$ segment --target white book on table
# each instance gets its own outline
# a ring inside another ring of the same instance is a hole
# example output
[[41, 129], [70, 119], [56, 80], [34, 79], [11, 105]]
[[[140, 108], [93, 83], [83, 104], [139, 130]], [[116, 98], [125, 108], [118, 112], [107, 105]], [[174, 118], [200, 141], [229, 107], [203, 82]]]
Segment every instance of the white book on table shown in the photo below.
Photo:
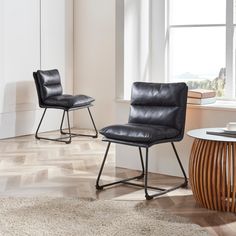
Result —
[[216, 96], [216, 92], [212, 90], [202, 89], [191, 89], [189, 90], [188, 91], [188, 97], [195, 98], [211, 98]]
[[190, 104], [202, 105], [211, 104], [216, 102], [216, 97], [208, 98], [192, 98], [188, 97], [187, 99], [187, 103]]

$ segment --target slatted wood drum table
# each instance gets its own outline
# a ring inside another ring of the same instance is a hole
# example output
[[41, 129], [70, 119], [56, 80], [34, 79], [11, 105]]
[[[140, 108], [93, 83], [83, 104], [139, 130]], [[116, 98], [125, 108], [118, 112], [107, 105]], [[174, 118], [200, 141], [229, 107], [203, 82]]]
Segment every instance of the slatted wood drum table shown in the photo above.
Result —
[[233, 212], [236, 212], [236, 159], [235, 155], [236, 151], [236, 138], [223, 136], [206, 134], [207, 131], [215, 132], [216, 131], [222, 131], [224, 128], [206, 128], [202, 129], [190, 130], [187, 134], [195, 139], [192, 147], [189, 165], [189, 175], [192, 188], [193, 194], [197, 202], [201, 204], [203, 207], [214, 210]]

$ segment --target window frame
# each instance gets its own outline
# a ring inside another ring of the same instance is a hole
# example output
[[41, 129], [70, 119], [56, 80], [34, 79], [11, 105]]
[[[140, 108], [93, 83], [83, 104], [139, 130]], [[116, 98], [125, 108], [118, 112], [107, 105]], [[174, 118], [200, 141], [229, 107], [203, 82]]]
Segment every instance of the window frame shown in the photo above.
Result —
[[235, 55], [234, 34], [234, 30], [236, 26], [236, 23], [234, 23], [234, 0], [226, 0], [226, 20], [225, 24], [183, 24], [185, 25], [170, 24], [170, 0], [166, 0], [166, 56], [167, 58], [166, 63], [166, 76], [167, 82], [171, 82], [170, 71], [171, 66], [170, 65], [170, 46], [171, 30], [181, 28], [191, 28], [195, 27], [199, 28], [206, 27], [225, 27], [226, 37], [225, 51], [226, 55], [225, 59], [226, 59], [225, 63], [226, 73], [226, 81], [225, 92], [226, 96], [222, 99], [229, 98], [236, 98], [235, 84], [235, 79], [236, 81], [235, 74]]

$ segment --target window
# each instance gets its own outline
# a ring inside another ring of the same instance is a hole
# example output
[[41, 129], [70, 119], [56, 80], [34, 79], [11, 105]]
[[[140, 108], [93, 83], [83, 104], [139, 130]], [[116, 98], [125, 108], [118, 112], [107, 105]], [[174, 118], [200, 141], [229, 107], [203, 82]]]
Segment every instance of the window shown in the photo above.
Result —
[[123, 32], [121, 45], [124, 51], [120, 57], [118, 67], [122, 67], [119, 79], [119, 89], [118, 93], [120, 98], [130, 99], [130, 87], [134, 81], [167, 82], [176, 82], [183, 81], [187, 83], [190, 88], [197, 88], [214, 89], [217, 93], [217, 97], [228, 98], [236, 98], [236, 78], [235, 74], [236, 64], [236, 53], [234, 32], [236, 25], [236, 0], [132, 0], [122, 0], [123, 4], [121, 17], [123, 17], [123, 31], [119, 29], [118, 33]]
[[234, 29], [236, 25], [235, 6], [236, 0], [167, 0], [167, 19], [168, 51], [168, 63], [167, 76], [168, 80], [174, 82], [183, 81], [187, 83], [190, 88], [199, 88], [214, 89], [217, 93], [217, 97], [235, 97], [235, 66]]

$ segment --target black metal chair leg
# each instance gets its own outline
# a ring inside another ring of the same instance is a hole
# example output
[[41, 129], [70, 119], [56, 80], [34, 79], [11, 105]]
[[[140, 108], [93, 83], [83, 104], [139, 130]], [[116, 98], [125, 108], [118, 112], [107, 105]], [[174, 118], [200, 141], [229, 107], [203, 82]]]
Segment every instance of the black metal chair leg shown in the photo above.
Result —
[[88, 108], [89, 115], [91, 119], [95, 132], [95, 135], [91, 137], [96, 138], [97, 138], [98, 134], [98, 132], [94, 121], [90, 110], [88, 106], [87, 110]]
[[103, 161], [100, 169], [99, 172], [96, 182], [96, 189], [98, 190], [102, 190], [103, 188], [103, 186], [100, 186], [99, 183], [100, 178], [103, 170], [106, 159], [109, 151], [110, 145], [112, 143], [108, 142], [107, 148], [105, 153]]
[[60, 128], [60, 133], [63, 134], [67, 134], [63, 131], [62, 127], [64, 122], [65, 113], [65, 109], [63, 112]]
[[67, 117], [68, 127], [69, 135], [69, 139], [70, 140], [66, 141], [66, 145], [67, 144], [71, 143], [71, 137], [72, 139], [71, 132], [70, 124], [69, 115], [69, 111], [67, 111]]
[[142, 173], [138, 178], [139, 179], [143, 179], [144, 175], [145, 175], [144, 170], [145, 172], [144, 167], [144, 165], [142, 153], [141, 147], [139, 147], [140, 161], [141, 161]]
[[173, 142], [171, 142], [172, 146], [178, 162], [183, 174], [185, 181], [184, 185], [183, 186], [183, 187], [187, 187], [188, 185], [188, 181], [185, 171], [178, 155], [177, 151]]
[[[142, 173], [141, 175], [117, 181], [102, 185], [99, 185], [100, 178], [104, 167], [109, 150], [111, 142], [108, 142], [108, 144], [104, 157], [96, 182], [96, 188], [97, 190], [101, 190], [105, 187], [111, 186], [117, 184], [126, 184], [139, 187], [144, 187], [145, 197], [148, 201], [156, 197], [160, 196], [177, 189], [181, 187], [185, 187], [187, 183], [187, 177], [177, 152], [173, 143], [172, 144], [174, 150], [178, 161], [182, 171], [185, 179], [184, 183], [182, 183], [174, 187], [167, 189], [157, 187], [149, 186], [148, 183], [148, 169], [149, 149], [150, 148], [146, 147], [146, 154], [145, 165], [144, 167], [142, 152], [141, 147], [139, 147], [139, 151], [142, 169]], [[144, 176], [144, 184], [132, 183], [134, 182], [128, 182], [131, 180], [135, 180], [143, 178]], [[148, 193], [148, 189], [158, 190], [158, 192], [154, 194], [151, 195]]]
[[147, 191], [148, 185], [148, 148], [146, 148], [146, 158], [145, 167], [144, 186], [145, 196], [147, 200], [149, 200], [153, 199], [153, 196], [150, 196], [148, 193], [148, 189]]
[[98, 132], [94, 121], [91, 113], [89, 107], [86, 109], [88, 109], [89, 115], [91, 119], [95, 132], [95, 135], [91, 135], [83, 134], [75, 133], [67, 132], [63, 131], [62, 126], [63, 124], [65, 111], [64, 111], [61, 124], [60, 130], [61, 134], [66, 135], [71, 135], [71, 137], [81, 136], [88, 137], [97, 138], [98, 134]]
[[142, 171], [141, 175], [136, 176], [120, 180], [106, 184], [102, 185], [99, 185], [99, 181], [103, 170], [104, 166], [108, 153], [110, 145], [111, 142], [109, 142], [106, 150], [102, 164], [97, 178], [96, 184], [96, 188], [97, 190], [101, 190], [105, 187], [111, 186], [117, 184], [127, 184], [139, 187], [143, 187], [143, 185], [135, 183], [129, 182], [127, 181], [133, 180], [137, 180], [143, 178], [144, 174], [144, 166], [142, 158], [142, 154], [140, 153], [141, 162], [143, 171]]
[[[45, 108], [45, 109], [42, 116], [35, 135], [36, 139], [41, 139], [54, 141], [63, 142], [67, 144], [71, 143], [72, 137], [81, 136], [91, 137], [95, 138], [98, 136], [98, 132], [96, 128], [96, 126], [91, 113], [89, 107], [87, 107], [88, 109], [89, 114], [92, 121], [93, 126], [95, 130], [95, 135], [90, 135], [82, 134], [72, 133], [71, 130], [69, 116], [69, 110], [64, 110], [63, 113], [61, 122], [60, 127], [60, 133], [67, 136], [58, 138], [55, 139], [51, 138], [47, 138], [39, 136], [38, 133], [45, 115], [47, 108]], [[63, 125], [65, 117], [65, 113], [67, 113], [68, 131], [68, 132], [63, 131]], [[62, 139], [67, 139], [69, 140], [64, 140]]]
[[38, 134], [40, 128], [46, 112], [47, 108], [45, 108], [45, 109], [42, 116], [40, 120], [40, 122], [36, 131], [35, 136], [36, 139], [48, 140], [49, 141], [54, 141], [66, 143], [70, 143], [71, 141], [71, 137], [69, 137], [69, 141], [62, 140], [67, 138], [68, 140], [68, 137], [52, 138], [48, 138], [40, 136]]
[[45, 108], [42, 116], [40, 120], [40, 122], [38, 126], [36, 131], [35, 136], [36, 139], [40, 139], [39, 135], [38, 137], [38, 132], [40, 128], [41, 124], [46, 112], [47, 108]]
[[150, 200], [154, 198], [155, 197], [160, 196], [167, 193], [177, 189], [181, 187], [186, 187], [188, 183], [187, 177], [181, 162], [176, 149], [173, 142], [171, 143], [175, 153], [177, 159], [180, 166], [185, 180], [184, 179], [184, 183], [178, 185], [169, 189], [165, 189], [158, 193], [150, 195], [148, 193], [148, 160], [148, 147], [146, 150], [146, 157], [145, 174], [145, 183], [144, 187], [145, 191], [145, 196], [147, 200]]

